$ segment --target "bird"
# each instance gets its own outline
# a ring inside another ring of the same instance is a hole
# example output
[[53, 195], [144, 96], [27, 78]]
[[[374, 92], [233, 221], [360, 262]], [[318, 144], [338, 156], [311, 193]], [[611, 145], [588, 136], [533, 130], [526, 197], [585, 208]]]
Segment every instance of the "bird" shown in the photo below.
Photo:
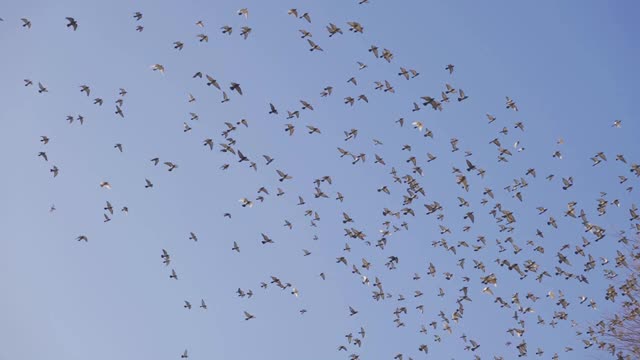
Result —
[[238, 92], [241, 95], [243, 95], [242, 88], [241, 90], [240, 84], [233, 82], [231, 82], [230, 90], [234, 90]]
[[247, 26], [243, 26], [241, 29], [240, 35], [246, 40], [251, 32], [252, 30], [253, 29]]
[[250, 320], [255, 318], [255, 316], [251, 314], [246, 311], [244, 311], [245, 320]]
[[267, 165], [271, 164], [274, 160], [274, 159], [267, 155], [262, 155], [266, 162], [266, 166]]
[[68, 24], [65, 26], [68, 27], [72, 27], [74, 31], [76, 31], [78, 27], [78, 24], [76, 20], [72, 17], [68, 17], [64, 18], [68, 21]]
[[31, 28], [32, 24], [30, 20], [26, 18], [21, 18], [20, 20], [23, 22], [22, 27], [25, 27], [29, 29]]
[[513, 100], [507, 96], [506, 99], [506, 108], [508, 109], [512, 109], [516, 111], [518, 111], [518, 109], [517, 105], [514, 100]]
[[153, 71], [157, 71], [163, 74], [164, 74], [165, 70], [165, 67], [161, 64], [154, 64], [150, 66]]
[[251, 208], [253, 206], [253, 202], [249, 200], [246, 198], [242, 198], [238, 201], [240, 202], [242, 207], [247, 207]]
[[211, 86], [212, 85], [220, 90], [221, 90], [221, 88], [219, 84], [216, 79], [213, 78], [209, 75], [205, 75], [205, 76], [207, 80], [206, 86]]
[[164, 166], [165, 164], [168, 168], [169, 173], [170, 172], [179, 167], [175, 164], [171, 162], [164, 162]]
[[360, 23], [353, 21], [349, 21], [346, 23], [350, 26], [349, 30], [355, 33], [363, 33], [363, 29], [364, 29]]
[[291, 136], [293, 135], [295, 128], [296, 127], [292, 124], [286, 124], [285, 132], [286, 130], [289, 134]]
[[310, 39], [307, 39], [307, 41], [310, 47], [309, 51], [323, 51], [323, 49]]
[[263, 233], [261, 233], [262, 238], [263, 240], [261, 242], [262, 244], [273, 243], [275, 242], [268, 236]]
[[289, 175], [280, 170], [276, 170], [277, 174], [280, 176], [279, 181], [282, 182], [285, 180], [293, 179], [291, 178], [293, 177]]
[[303, 29], [299, 29], [299, 32], [302, 34], [301, 37], [302, 38], [312, 37], [312, 33], [308, 31]]
[[322, 97], [330, 96], [332, 93], [333, 88], [332, 86], [328, 86], [324, 88], [322, 93], [321, 94]]
[[343, 34], [343, 31], [339, 27], [332, 23], [330, 23], [330, 24], [326, 26], [326, 28], [329, 33], [329, 37], [331, 37], [337, 34]]
[[38, 82], [38, 89], [39, 87], [38, 93], [41, 93], [48, 92], [48, 90], [42, 83]]
[[467, 94], [466, 96], [463, 90], [461, 89], [459, 89], [459, 96], [457, 100], [459, 101], [459, 102], [464, 100], [468, 98]]
[[113, 208], [110, 202], [108, 200], [106, 203], [106, 207], [104, 207], [104, 210], [107, 210], [112, 216], [114, 212], [113, 209]]
[[454, 66], [453, 64], [449, 64], [444, 68], [450, 73], [448, 74], [452, 74], [454, 70]]

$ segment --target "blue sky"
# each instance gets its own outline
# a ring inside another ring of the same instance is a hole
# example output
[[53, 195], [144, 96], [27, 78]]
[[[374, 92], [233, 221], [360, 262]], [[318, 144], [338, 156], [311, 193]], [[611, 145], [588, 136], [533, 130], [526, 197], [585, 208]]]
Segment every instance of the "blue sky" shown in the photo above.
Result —
[[[639, 161], [634, 87], [640, 80], [637, 34], [640, 8], [632, 1], [447, 2], [330, 0], [285, 2], [125, 1], [106, 2], [25, 0], [0, 7], [0, 35], [4, 57], [0, 71], [2, 176], [0, 182], [4, 206], [0, 207], [0, 282], [4, 290], [0, 302], [1, 359], [111, 359], [115, 357], [177, 359], [188, 348], [190, 358], [272, 358], [335, 359], [358, 353], [362, 359], [422, 358], [417, 346], [428, 344], [430, 358], [517, 357], [516, 345], [526, 339], [531, 357], [538, 347], [567, 359], [606, 358], [605, 353], [583, 349], [582, 337], [574, 334], [618, 308], [603, 298], [607, 285], [602, 269], [613, 269], [618, 230], [633, 236], [628, 208], [638, 201], [638, 179], [629, 172], [629, 164]], [[593, 241], [585, 252], [613, 261], [588, 272], [589, 285], [555, 276], [538, 283], [531, 274], [524, 280], [492, 261], [498, 258], [521, 264], [530, 258], [553, 275], [561, 245], [572, 264], [563, 269], [581, 275], [586, 259], [572, 253], [584, 235]], [[509, 302], [515, 291], [536, 313], [519, 314], [526, 322], [524, 338], [512, 337], [505, 330], [520, 326], [511, 318], [516, 308], [502, 309], [485, 293], [479, 277], [494, 272], [500, 279], [494, 293]], [[382, 208], [400, 210], [407, 185], [392, 183], [391, 167], [401, 176], [411, 173], [427, 192], [411, 204], [417, 216], [382, 217]], [[444, 111], [410, 111], [421, 95], [439, 98], [446, 82], [465, 91], [469, 99], [443, 104]], [[257, 171], [220, 150], [226, 123], [244, 119], [249, 123], [230, 134], [241, 151], [257, 164]], [[562, 216], [571, 200], [609, 235], [596, 244], [578, 220]], [[374, 286], [365, 286], [350, 268], [365, 258], [374, 265], [362, 274], [380, 279], [391, 298], [376, 302], [371, 297]], [[465, 302], [464, 317], [446, 334], [439, 311], [451, 319], [461, 286], [468, 286], [472, 302]], [[512, 234], [501, 232], [489, 212], [498, 201], [518, 218]], [[469, 193], [456, 186], [452, 166], [466, 172], [466, 158], [487, 171], [484, 179], [469, 172]], [[488, 245], [478, 253], [460, 246], [456, 255], [430, 244], [435, 241], [476, 243], [477, 236], [484, 235]], [[545, 293], [564, 291], [570, 320], [548, 325], [558, 307]], [[343, 236], [342, 212], [348, 213], [373, 245]], [[394, 232], [383, 251], [374, 246], [387, 219], [397, 226], [407, 220], [410, 230]], [[231, 99], [223, 104], [221, 92], [192, 77], [198, 70], [217, 79]], [[301, 291], [298, 298], [272, 284], [265, 290], [259, 285], [274, 275]], [[528, 181], [521, 203], [503, 188], [522, 176]], [[622, 204], [599, 217], [596, 210], [601, 191]], [[315, 199], [313, 179], [332, 175], [333, 185], [321, 184], [330, 199]], [[237, 199], [255, 199], [261, 185], [270, 190], [263, 203], [242, 209]], [[497, 137], [513, 154], [507, 163], [498, 163], [496, 146], [488, 142]], [[444, 207], [444, 221], [426, 215], [423, 204], [437, 201]], [[367, 155], [366, 163], [352, 165], [350, 157], [340, 158], [336, 147]], [[373, 44], [393, 51], [392, 63], [374, 57], [367, 49]], [[362, 325], [367, 331], [361, 347], [347, 344], [344, 335], [357, 332]], [[311, 51], [298, 30], [307, 29], [324, 52]], [[495, 242], [511, 236], [522, 251], [515, 255], [509, 243], [501, 254]], [[114, 113], [119, 88], [126, 88], [122, 119]], [[412, 128], [411, 121], [421, 121], [435, 136], [431, 140]], [[395, 328], [393, 310], [407, 306], [402, 328]], [[311, 24], [286, 14], [291, 7], [310, 14]], [[374, 90], [374, 80], [392, 83], [395, 94]], [[370, 103], [343, 104], [344, 97], [365, 94]], [[482, 345], [472, 353], [464, 350], [463, 334]], [[416, 156], [425, 176], [412, 174], [408, 157]], [[38, 95], [37, 86], [24, 87], [23, 78], [44, 84], [50, 92]], [[109, 223], [102, 222], [106, 200], [117, 210]], [[401, 66], [421, 73], [409, 81], [397, 75]], [[581, 294], [597, 301], [598, 311], [578, 303]], [[329, 38], [325, 28], [331, 21], [345, 32]], [[363, 24], [364, 34], [348, 32], [347, 20]], [[609, 160], [593, 167], [590, 158], [602, 150]], [[481, 206], [485, 186], [494, 190], [495, 199]], [[66, 115], [83, 115], [85, 125], [66, 123]], [[388, 270], [384, 264], [389, 256], [399, 257], [397, 270]], [[517, 101], [519, 112], [505, 109], [505, 95]], [[160, 257], [163, 247], [171, 254], [172, 264], [165, 268]], [[572, 176], [576, 185], [563, 192], [561, 178]], [[311, 227], [307, 209], [319, 213], [318, 227]], [[256, 293], [252, 299], [236, 297], [238, 287]], [[75, 32], [64, 26], [69, 15], [80, 24]], [[343, 132], [358, 128], [358, 137], [345, 142]], [[473, 258], [486, 264], [487, 274], [473, 268]], [[418, 330], [434, 320], [439, 324], [425, 335]], [[242, 85], [243, 96], [228, 89], [232, 81]], [[286, 110], [300, 110], [300, 119], [286, 119]], [[451, 153], [449, 139], [458, 138], [460, 151]], [[246, 41], [239, 35], [242, 25], [253, 29]], [[279, 183], [276, 168], [294, 177]], [[165, 75], [149, 69], [156, 62], [165, 66]], [[261, 233], [268, 234], [276, 243], [261, 245]], [[535, 253], [528, 239], [545, 248], [545, 254]], [[299, 100], [310, 101], [315, 110], [301, 110]], [[431, 261], [437, 268], [436, 278], [425, 274]], [[325, 86], [334, 86], [331, 97], [319, 97]], [[201, 143], [206, 137], [215, 140], [213, 152]], [[284, 133], [287, 122], [296, 126], [294, 137]], [[308, 135], [306, 125], [317, 126], [323, 133]], [[234, 27], [231, 36], [220, 34], [223, 24]], [[524, 299], [528, 291], [542, 298], [535, 303]], [[171, 173], [162, 164], [165, 160], [179, 164]], [[470, 202], [470, 208], [458, 207], [458, 195]], [[462, 218], [468, 210], [476, 214], [473, 224]], [[546, 225], [549, 216], [556, 217], [558, 230]], [[451, 228], [452, 234], [440, 235], [439, 223]], [[249, 9], [248, 19], [236, 14], [241, 6]], [[79, 91], [83, 83], [91, 87], [91, 97]], [[208, 34], [209, 43], [198, 43], [198, 33]], [[383, 157], [387, 165], [374, 164], [374, 153]], [[48, 170], [55, 164], [61, 171], [55, 179]], [[268, 115], [270, 102], [278, 108], [279, 115]], [[174, 50], [173, 41], [185, 42], [183, 51]], [[21, 26], [23, 16], [33, 23], [29, 30]], [[42, 134], [52, 139], [46, 146], [38, 142]], [[538, 177], [524, 176], [528, 168], [535, 168]], [[496, 115], [496, 121], [488, 125], [485, 113]], [[99, 188], [100, 181], [109, 181], [112, 190]], [[92, 104], [95, 96], [104, 99], [103, 107]], [[87, 243], [74, 240], [82, 233], [90, 239]], [[195, 305], [192, 310], [183, 309], [184, 299]], [[512, 145], [518, 140], [525, 151], [517, 152]], [[562, 161], [551, 157], [556, 149], [563, 154]], [[391, 195], [375, 191], [386, 184]], [[198, 235], [198, 243], [188, 240], [191, 231]], [[335, 261], [345, 255], [349, 268]], [[245, 322], [243, 310], [257, 317]], [[150, 179], [155, 187], [146, 190], [144, 179]], [[525, 131], [514, 128], [515, 122], [524, 122]], [[264, 153], [276, 160], [265, 166]], [[144, 15], [139, 22], [132, 17], [137, 10]], [[168, 279], [172, 267], [180, 280]], [[613, 160], [623, 153], [628, 164]], [[283, 226], [285, 219], [293, 223], [292, 231]], [[36, 155], [46, 150], [48, 163]], [[209, 309], [196, 308], [204, 298]], [[345, 202], [333, 200], [339, 190]], [[550, 210], [538, 216], [538, 205]], [[242, 252], [230, 250], [236, 240]], [[349, 317], [349, 305], [360, 312]], [[444, 67], [455, 63], [452, 76]], [[612, 127], [614, 120], [622, 120], [621, 128]], [[630, 179], [619, 185], [618, 174]], [[427, 164], [428, 152], [438, 157]], [[535, 324], [539, 314], [547, 325]], [[369, 66], [359, 71], [357, 60]], [[465, 269], [455, 265], [465, 257]], [[183, 133], [184, 121], [193, 129]], [[426, 294], [414, 299], [415, 289]], [[158, 167], [148, 160], [160, 157]], [[414, 308], [423, 303], [424, 315]], [[346, 83], [354, 75], [359, 84]], [[394, 122], [404, 117], [404, 128]], [[279, 186], [286, 195], [275, 196]], [[296, 205], [301, 195], [307, 204]]]

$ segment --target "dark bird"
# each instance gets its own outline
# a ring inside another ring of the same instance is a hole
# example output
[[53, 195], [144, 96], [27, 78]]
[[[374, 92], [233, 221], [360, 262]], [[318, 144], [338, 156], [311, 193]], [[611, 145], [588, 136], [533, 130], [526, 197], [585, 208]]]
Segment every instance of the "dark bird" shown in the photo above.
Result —
[[68, 22], [69, 23], [65, 26], [68, 27], [72, 27], [74, 31], [76, 31], [78, 26], [77, 21], [72, 17], [66, 17], [66, 19]]

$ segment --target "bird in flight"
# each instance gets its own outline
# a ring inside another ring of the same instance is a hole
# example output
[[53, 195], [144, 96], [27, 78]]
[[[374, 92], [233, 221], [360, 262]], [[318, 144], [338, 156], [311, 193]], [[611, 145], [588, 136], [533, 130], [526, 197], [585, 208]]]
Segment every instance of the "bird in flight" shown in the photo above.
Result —
[[243, 95], [242, 88], [241, 90], [240, 84], [233, 82], [231, 82], [230, 90], [234, 90], [238, 92], [241, 95]]
[[39, 87], [38, 93], [41, 93], [48, 92], [48, 90], [42, 83], [38, 82], [38, 89]]
[[66, 17], [67, 23], [66, 27], [72, 27], [74, 31], [76, 31], [78, 27], [78, 24], [76, 20], [72, 17]]
[[313, 41], [311, 39], [307, 39], [307, 41], [310, 47], [309, 51], [322, 51], [324, 50]]
[[153, 71], [157, 71], [163, 74], [164, 74], [165, 68], [162, 64], [154, 64], [150, 66]]
[[454, 65], [452, 64], [448, 64], [445, 69], [446, 70], [450, 73], [448, 74], [453, 74], [454, 69]]

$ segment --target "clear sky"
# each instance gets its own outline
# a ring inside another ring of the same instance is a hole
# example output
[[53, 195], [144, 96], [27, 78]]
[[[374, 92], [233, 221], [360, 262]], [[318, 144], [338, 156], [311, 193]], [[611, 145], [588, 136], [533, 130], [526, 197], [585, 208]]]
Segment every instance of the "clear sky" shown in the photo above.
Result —
[[[614, 265], [620, 230], [634, 237], [628, 210], [638, 201], [639, 181], [628, 169], [639, 161], [636, 86], [640, 81], [639, 6], [636, 1], [372, 1], [359, 5], [357, 0], [291, 1], [141, 1], [23, 0], [0, 5], [2, 57], [0, 69], [0, 151], [2, 162], [0, 181], [0, 285], [0, 359], [178, 359], [186, 348], [190, 359], [341, 359], [357, 353], [361, 359], [423, 358], [417, 347], [426, 344], [433, 359], [517, 358], [516, 346], [526, 339], [530, 358], [541, 347], [547, 359], [557, 352], [561, 359], [608, 358], [594, 347], [583, 351], [586, 328], [620, 305], [605, 300], [605, 268], [625, 273]], [[408, 184], [393, 183], [392, 166], [400, 177], [411, 174], [426, 191], [410, 204], [416, 216], [383, 217], [383, 208], [400, 212]], [[524, 279], [493, 261], [498, 257], [520, 265], [531, 259], [553, 276], [537, 282], [533, 273]], [[220, 152], [226, 121], [235, 124], [243, 118], [248, 121], [229, 134], [238, 149], [258, 166], [256, 171], [230, 153]], [[598, 243], [577, 219], [563, 216], [570, 200], [608, 235]], [[512, 318], [518, 307], [502, 308], [494, 300], [497, 295], [510, 303], [514, 292], [533, 313], [518, 313], [525, 322], [523, 337], [511, 336], [506, 330], [523, 327]], [[469, 96], [461, 102], [453, 93], [441, 112], [422, 106], [421, 95], [439, 98], [447, 83]], [[497, 203], [515, 215], [514, 232], [502, 232], [490, 212]], [[559, 265], [569, 273], [588, 276], [589, 284], [554, 275], [561, 246], [571, 265]], [[554, 311], [564, 310], [545, 294], [562, 290], [569, 319], [550, 327]], [[596, 258], [596, 269], [583, 272], [587, 258], [573, 252], [584, 236], [592, 242], [584, 251]], [[231, 100], [221, 104], [223, 93], [192, 75], [199, 71], [217, 79]], [[493, 273], [499, 278], [493, 295], [482, 293], [481, 277]], [[298, 298], [273, 284], [260, 289], [273, 275], [299, 290]], [[462, 319], [452, 319], [463, 285], [469, 288]], [[314, 180], [328, 174], [334, 181], [320, 185], [329, 198], [314, 198]], [[371, 297], [376, 276], [390, 297], [378, 302]], [[390, 64], [367, 51], [373, 44], [394, 54]], [[498, 163], [498, 147], [488, 142], [496, 137], [513, 155]], [[311, 51], [298, 30], [304, 28], [324, 51]], [[367, 331], [360, 348], [344, 336], [362, 328]], [[371, 244], [344, 236], [346, 227], [363, 231]], [[364, 163], [341, 157], [336, 147], [367, 156]], [[454, 166], [468, 177], [468, 193], [455, 183]], [[606, 216], [597, 216], [599, 193], [610, 203]], [[375, 90], [374, 81], [389, 80], [396, 93]], [[391, 221], [384, 250], [374, 246], [383, 235], [384, 221]], [[440, 202], [444, 210], [427, 216], [424, 203]], [[466, 170], [466, 160], [487, 171], [484, 178]], [[434, 133], [430, 139], [410, 126], [415, 120]], [[345, 32], [329, 38], [325, 26], [333, 22]], [[291, 7], [310, 15], [311, 22], [286, 14]], [[369, 99], [346, 106], [343, 98], [363, 94]], [[405, 81], [399, 68], [415, 69], [420, 75]], [[474, 351], [465, 350], [464, 334], [481, 345]], [[456, 244], [477, 245], [481, 234], [487, 243], [479, 252]], [[350, 268], [354, 264], [372, 281], [368, 286]], [[363, 34], [349, 32], [349, 20], [363, 25]], [[413, 173], [409, 157], [415, 156], [424, 176]], [[399, 257], [395, 271], [384, 266], [390, 255]], [[456, 254], [432, 243], [443, 240], [456, 247]], [[505, 95], [517, 102], [518, 112], [505, 108]], [[602, 151], [608, 159], [594, 167], [591, 158]], [[106, 201], [112, 203], [115, 213], [104, 223]], [[529, 186], [506, 192], [522, 176]], [[597, 310], [580, 303], [580, 295], [597, 302]], [[575, 184], [564, 192], [561, 179], [572, 176]], [[162, 265], [162, 248], [170, 252], [171, 265]], [[396, 328], [394, 309], [407, 307]], [[358, 129], [357, 138], [345, 141], [344, 131]], [[294, 178], [279, 183], [276, 168]], [[252, 298], [236, 296], [237, 288], [255, 293]], [[67, 27], [65, 17], [76, 18], [78, 30]], [[286, 119], [287, 110], [300, 110], [300, 118]], [[231, 81], [241, 84], [243, 95], [229, 89]], [[256, 203], [243, 209], [238, 199], [245, 197]], [[242, 25], [253, 29], [245, 41], [240, 34]], [[473, 268], [473, 260], [483, 261], [486, 273]], [[296, 126], [293, 137], [284, 132], [287, 122]], [[451, 152], [451, 138], [457, 138], [460, 151]], [[164, 74], [150, 70], [155, 63], [165, 66]], [[330, 97], [319, 96], [326, 86], [334, 87]], [[307, 124], [319, 128], [322, 134], [308, 134]], [[64, 120], [82, 114], [85, 124]], [[300, 100], [308, 101], [315, 110], [302, 110]], [[223, 25], [234, 27], [231, 36], [220, 32]], [[124, 118], [114, 114], [120, 97]], [[437, 268], [434, 278], [427, 274], [430, 262]], [[547, 225], [550, 215], [557, 219], [557, 229]], [[495, 200], [483, 194], [485, 187], [493, 189]], [[319, 215], [313, 227], [307, 209]], [[250, 10], [247, 18], [236, 13], [244, 6]], [[214, 140], [213, 152], [203, 142], [207, 137]], [[90, 86], [90, 97], [80, 91], [81, 84]], [[453, 331], [446, 333], [441, 310]], [[541, 298], [535, 302], [524, 298], [530, 292]], [[262, 232], [275, 241], [262, 245]], [[208, 42], [198, 42], [197, 34], [208, 34]], [[343, 225], [343, 211], [355, 221]], [[179, 165], [168, 173], [165, 160]], [[515, 255], [508, 237], [522, 250]], [[176, 41], [185, 43], [181, 52], [173, 48]], [[456, 65], [452, 75], [445, 70], [447, 63]], [[473, 210], [475, 223], [462, 217]], [[372, 264], [369, 270], [361, 268], [363, 258]], [[43, 134], [51, 139], [46, 146], [39, 141]], [[280, 114], [268, 114], [272, 102]], [[49, 90], [38, 94], [38, 81]], [[267, 166], [262, 154], [276, 159]], [[22, 17], [31, 21], [31, 28], [23, 27]], [[56, 178], [49, 170], [55, 165], [60, 171]], [[439, 224], [452, 231], [441, 236]], [[335, 260], [344, 255], [348, 268]], [[377, 153], [387, 165], [374, 163]], [[244, 310], [256, 316], [246, 322]], [[458, 206], [462, 196], [471, 206]], [[270, 195], [256, 193], [264, 185]], [[485, 113], [497, 118], [489, 125]], [[614, 159], [622, 153], [628, 164]], [[168, 278], [174, 268], [179, 280]], [[537, 177], [524, 174], [534, 167]], [[235, 240], [242, 251], [231, 251]], [[391, 194], [376, 191], [386, 185]], [[427, 152], [438, 158], [428, 163]], [[98, 185], [108, 180], [111, 190]], [[198, 308], [203, 298], [209, 309]], [[88, 243], [75, 241], [86, 234]], [[349, 305], [359, 312], [350, 317]], [[155, 185], [145, 189], [145, 178]], [[538, 216], [538, 206], [549, 210]], [[413, 113], [413, 101], [422, 109]], [[604, 267], [599, 256], [611, 261]]]

